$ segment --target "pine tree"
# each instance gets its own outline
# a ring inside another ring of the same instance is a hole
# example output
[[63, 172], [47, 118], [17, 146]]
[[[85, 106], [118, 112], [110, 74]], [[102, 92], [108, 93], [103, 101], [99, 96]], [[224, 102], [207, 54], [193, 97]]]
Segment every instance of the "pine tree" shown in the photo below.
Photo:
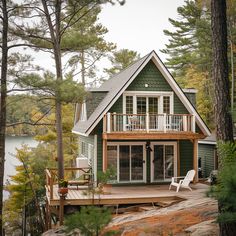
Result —
[[[73, 48], [73, 52], [69, 53], [71, 54], [68, 64], [72, 71], [73, 76], [80, 75], [80, 81], [85, 85], [93, 84], [96, 76], [96, 69], [97, 71], [96, 63], [106, 56], [107, 53], [115, 49], [115, 45], [113, 43], [109, 43], [104, 40], [104, 35], [109, 31], [99, 23], [97, 23], [98, 19], [98, 16], [101, 11], [101, 7], [99, 5], [88, 11], [86, 6], [81, 12], [77, 13], [81, 16], [84, 15], [79, 22], [74, 22], [71, 27], [65, 34], [62, 39], [62, 50], [69, 48]], [[69, 6], [68, 14], [72, 11]]]
[[[167, 65], [172, 70], [176, 79], [183, 88], [192, 88], [193, 84], [197, 86], [201, 94], [197, 96], [197, 105], [199, 110], [205, 121], [210, 127], [214, 128], [214, 123], [212, 122], [213, 112], [213, 105], [212, 100], [213, 94], [211, 76], [212, 55], [211, 46], [210, 15], [209, 2], [207, 1], [185, 1], [185, 5], [177, 9], [180, 19], [180, 20], [169, 19], [170, 22], [175, 29], [174, 32], [166, 30], [164, 32], [166, 36], [170, 37], [169, 42], [166, 47], [162, 52], [168, 54]], [[191, 77], [188, 76], [191, 70]], [[202, 85], [198, 86], [198, 81]], [[203, 105], [202, 101], [205, 101]], [[200, 79], [204, 81], [199, 81]]]
[[110, 76], [111, 76], [123, 70], [131, 64], [140, 58], [140, 55], [135, 51], [130, 50], [126, 49], [122, 49], [112, 53], [112, 54], [109, 58], [110, 61], [112, 66], [111, 68], [103, 70], [109, 75]]

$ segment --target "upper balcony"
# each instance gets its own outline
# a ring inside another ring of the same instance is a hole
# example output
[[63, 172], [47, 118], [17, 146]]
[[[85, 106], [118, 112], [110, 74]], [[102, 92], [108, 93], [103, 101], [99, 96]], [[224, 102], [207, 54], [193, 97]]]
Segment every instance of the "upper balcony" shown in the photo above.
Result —
[[140, 136], [149, 138], [153, 137], [162, 136], [162, 138], [170, 138], [171, 133], [173, 138], [179, 138], [181, 135], [181, 139], [184, 139], [186, 134], [191, 135], [196, 135], [195, 124], [195, 116], [190, 114], [148, 114], [150, 113], [142, 114], [124, 114], [112, 113], [108, 113], [104, 116], [103, 123], [103, 131], [104, 137], [119, 137], [120, 134], [123, 137], [131, 137], [128, 139], [137, 138], [139, 134]]

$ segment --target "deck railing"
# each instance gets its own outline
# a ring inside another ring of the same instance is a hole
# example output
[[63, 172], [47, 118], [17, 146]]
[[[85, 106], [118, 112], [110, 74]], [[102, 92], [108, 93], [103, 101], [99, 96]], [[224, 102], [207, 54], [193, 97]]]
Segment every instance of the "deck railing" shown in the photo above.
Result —
[[[92, 170], [90, 167], [80, 168], [71, 167], [70, 169], [69, 167], [64, 169], [65, 179], [67, 179], [69, 184], [73, 185], [77, 185], [77, 186], [84, 183], [88, 183], [93, 180], [89, 177], [92, 175]], [[49, 194], [50, 201], [51, 200], [53, 200], [54, 192], [54, 187], [57, 183], [58, 185], [58, 170], [55, 168], [48, 168], [45, 170], [46, 178], [46, 186], [45, 184], [46, 190]], [[86, 178], [80, 178], [84, 176]]]
[[104, 133], [125, 132], [158, 132], [156, 131], [163, 132], [195, 132], [195, 116], [188, 114], [148, 114], [150, 113], [142, 114], [127, 114], [107, 113], [104, 117], [103, 121]]

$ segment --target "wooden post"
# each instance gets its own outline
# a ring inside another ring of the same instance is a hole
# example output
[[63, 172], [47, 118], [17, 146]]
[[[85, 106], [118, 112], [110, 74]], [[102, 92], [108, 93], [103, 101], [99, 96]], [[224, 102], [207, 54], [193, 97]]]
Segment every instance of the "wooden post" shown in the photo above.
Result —
[[198, 139], [194, 139], [193, 142], [193, 167], [196, 172], [194, 179], [193, 183], [194, 181], [194, 183], [198, 182]]
[[177, 176], [180, 176], [180, 148], [179, 139], [177, 142]]
[[60, 200], [59, 211], [59, 224], [60, 226], [63, 225], [64, 217], [64, 202], [65, 196], [60, 196]]
[[107, 140], [105, 139], [103, 139], [103, 170], [104, 172], [107, 168]]

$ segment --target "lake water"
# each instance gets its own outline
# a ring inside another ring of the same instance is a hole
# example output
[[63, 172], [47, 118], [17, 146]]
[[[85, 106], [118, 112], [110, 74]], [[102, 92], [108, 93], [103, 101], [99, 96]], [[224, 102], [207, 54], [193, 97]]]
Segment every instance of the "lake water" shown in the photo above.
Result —
[[[19, 165], [20, 164], [19, 162], [14, 156], [16, 153], [16, 148], [19, 148], [23, 145], [21, 144], [26, 144], [30, 147], [36, 147], [38, 142], [36, 141], [31, 137], [7, 137], [6, 140], [5, 160], [5, 165], [4, 180], [4, 184], [9, 178], [9, 176], [17, 174], [16, 173], [15, 166]], [[5, 200], [8, 196], [8, 192], [4, 191], [3, 196], [3, 197]]]

